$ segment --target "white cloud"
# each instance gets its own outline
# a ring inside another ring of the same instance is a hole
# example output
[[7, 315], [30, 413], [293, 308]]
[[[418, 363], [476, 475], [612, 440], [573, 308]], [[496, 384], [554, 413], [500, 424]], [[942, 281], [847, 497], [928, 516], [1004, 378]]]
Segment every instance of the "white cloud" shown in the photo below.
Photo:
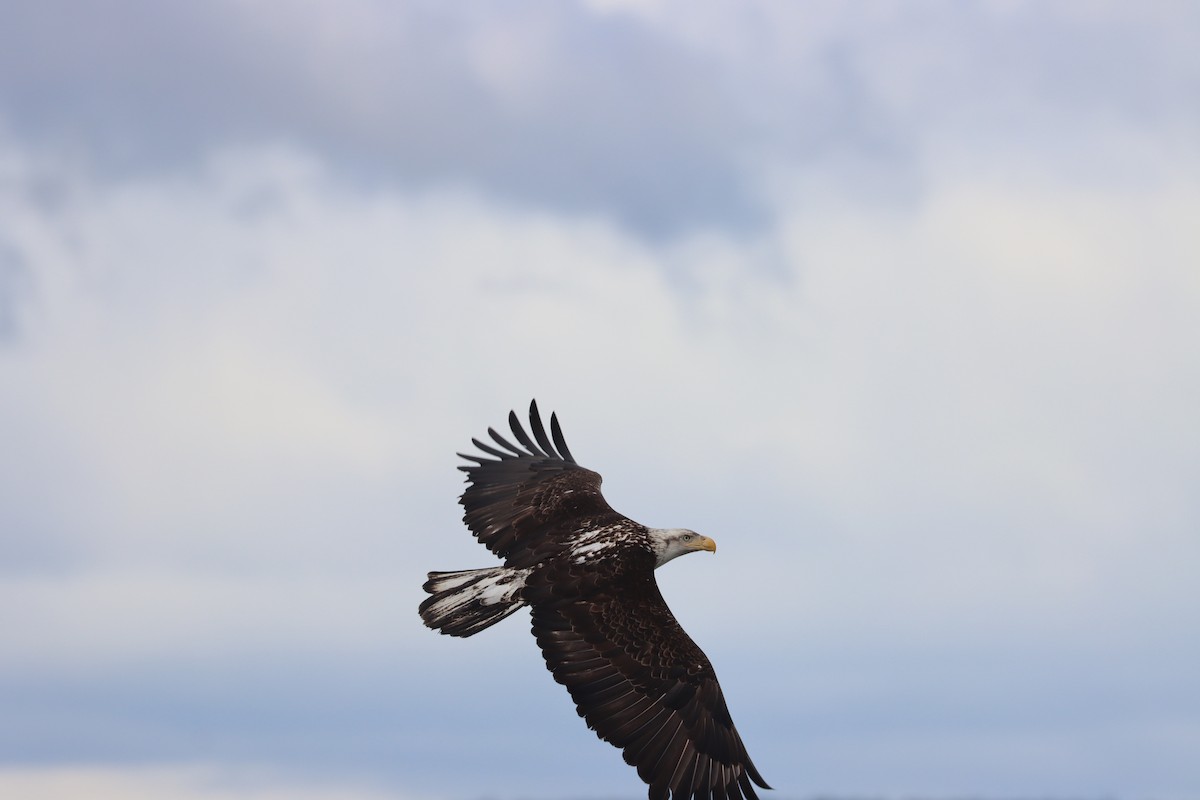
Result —
[[[603, 472], [613, 505], [650, 524], [697, 526], [722, 542], [719, 556], [673, 564], [660, 578], [682, 622], [713, 658], [758, 763], [777, 785], [915, 794], [924, 785], [964, 793], [1169, 795], [1196, 782], [1195, 638], [1200, 369], [1195, 10], [1182, 4], [752, 4], [534, 3], [515, 18], [502, 4], [301, 6], [235, 2], [188, 8], [136, 2], [112, 4], [64, 31], [53, 2], [12, 9], [0, 27], [0, 178], [0, 619], [0, 750], [46, 763], [115, 758], [169, 763], [207, 746], [219, 768], [15, 770], [0, 774], [0, 794], [226, 797], [338, 793], [225, 770], [243, 762], [421, 787], [453, 774], [455, 796], [493, 792], [497, 774], [516, 796], [561, 796], [562, 780], [613, 766], [602, 786], [627, 787], [630, 773], [577, 722], [518, 621], [467, 643], [429, 635], [414, 614], [423, 570], [483, 565], [489, 558], [460, 526], [454, 451], [532, 396], [561, 412], [575, 454]], [[478, 774], [460, 770], [461, 747], [481, 754]], [[521, 767], [532, 749], [548, 764], [540, 779]], [[782, 679], [762, 670], [767, 657], [790, 665]], [[514, 712], [531, 739], [511, 737]]]
[[419, 571], [401, 570], [382, 578], [369, 575], [299, 574], [290, 577], [181, 569], [139, 569], [114, 567], [67, 575], [29, 575], [9, 577], [0, 582], [3, 621], [9, 645], [0, 659], [0, 670], [10, 678], [33, 674], [115, 676], [132, 667], [168, 662], [206, 663], [321, 656], [336, 652], [342, 658], [383, 660], [395, 651], [397, 639], [410, 639], [419, 625], [415, 611]]
[[[46, 440], [33, 462], [46, 481], [64, 459], [92, 521], [86, 540], [101, 553], [136, 542], [169, 559], [171, 552], [245, 553], [250, 563], [311, 552], [289, 527], [288, 495], [308, 514], [318, 487], [360, 482], [405, 500], [403, 482], [455, 489], [450, 449], [533, 394], [568, 408], [568, 430], [595, 439], [589, 451], [626, 470], [679, 471], [674, 483], [721, 481], [704, 466], [711, 460], [759, 459], [752, 478], [797, 487], [877, 548], [907, 548], [881, 521], [920, 526], [928, 547], [953, 546], [959, 531], [938, 529], [936, 514], [987, 510], [1015, 529], [1007, 540], [1040, 565], [1053, 550], [1076, 565], [1094, 559], [1095, 581], [1145, 543], [1135, 523], [1150, 502], [1163, 513], [1186, 515], [1186, 492], [1168, 477], [1146, 480], [1119, 455], [1175, 451], [1174, 468], [1194, 457], [1198, 441], [1186, 400], [1198, 381], [1191, 314], [1200, 304], [1195, 237], [1184, 222], [1196, 199], [1192, 184], [1169, 180], [1151, 188], [1096, 191], [1045, 183], [963, 182], [936, 173], [919, 206], [865, 212], [828, 194], [813, 208], [809, 188], [777, 197], [778, 230], [748, 243], [709, 234], [666, 245], [648, 246], [597, 220], [510, 211], [464, 193], [355, 195], [306, 157], [287, 151], [246, 151], [217, 157], [197, 179], [69, 186], [64, 208], [41, 210], [10, 192], [8, 237], [32, 270], [37, 300], [5, 362], [7, 425]], [[178, 525], [179, 542], [161, 542], [163, 525]], [[665, 277], [672, 270], [690, 277], [682, 290]], [[27, 467], [10, 457], [5, 471], [15, 476]], [[373, 519], [388, 531], [401, 520]]]
[[[607, 473], [609, 497], [619, 509], [653, 524], [709, 525], [723, 544], [719, 558], [674, 567], [662, 579], [687, 628], [732, 667], [721, 672], [748, 709], [764, 702], [730, 641], [785, 655], [856, 643], [913, 658], [954, 645], [981, 657], [999, 648], [1112, 658], [1174, 640], [1182, 623], [1168, 612], [1195, 604], [1192, 475], [1200, 445], [1191, 403], [1199, 387], [1197, 241], [1187, 221], [1198, 200], [1195, 184], [1160, 170], [1137, 185], [1080, 186], [931, 165], [916, 203], [864, 205], [829, 182], [780, 170], [769, 194], [777, 226], [750, 240], [708, 232], [669, 243], [646, 243], [599, 218], [513, 209], [465, 190], [359, 192], [302, 151], [270, 148], [220, 152], [192, 174], [109, 183], [75, 175], [8, 145], [0, 231], [31, 278], [18, 335], [0, 355], [0, 430], [22, 446], [0, 455], [8, 511], [49, 530], [51, 568], [0, 580], [6, 623], [22, 646], [5, 657], [7, 674], [112, 671], [210, 654], [283, 660], [320, 651], [370, 658], [381, 641], [424, 642], [411, 612], [422, 570], [487, 563], [458, 522], [453, 452], [531, 395], [560, 410], [576, 455]], [[12, 524], [5, 547], [35, 553], [46, 541], [12, 542], [31, 528]], [[711, 590], [753, 572], [754, 587]], [[57, 186], [54, 203], [38, 201], [33, 187]], [[1111, 666], [1106, 691], [1125, 674]]]
[[283, 781], [266, 774], [233, 773], [218, 768], [199, 766], [162, 767], [138, 767], [85, 766], [81, 767], [0, 767], [0, 795], [27, 800], [62, 800], [66, 798], [86, 798], [90, 800], [418, 800], [414, 795], [361, 787], [330, 786], [326, 787]]

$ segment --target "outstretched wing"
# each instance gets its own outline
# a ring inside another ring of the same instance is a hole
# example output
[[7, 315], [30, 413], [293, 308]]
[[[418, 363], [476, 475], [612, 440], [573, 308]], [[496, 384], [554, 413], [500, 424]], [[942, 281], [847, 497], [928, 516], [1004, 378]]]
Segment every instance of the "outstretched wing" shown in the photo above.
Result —
[[508, 422], [520, 447], [511, 443], [493, 429], [487, 430], [494, 444], [472, 438], [472, 443], [487, 456], [458, 453], [475, 464], [458, 467], [467, 474], [469, 485], [459, 500], [465, 510], [463, 521], [478, 539], [509, 566], [526, 567], [560, 551], [578, 531], [624, 519], [609, 506], [600, 493], [601, 475], [578, 465], [566, 445], [556, 415], [551, 415], [551, 437], [547, 435], [534, 400], [529, 407], [531, 438], [512, 411]]
[[714, 671], [706, 656], [682, 629], [661, 596], [650, 571], [618, 589], [581, 599], [533, 604], [532, 627], [554, 679], [568, 688], [580, 714], [599, 737], [623, 750], [624, 759], [650, 787], [649, 800], [734, 800], [757, 797], [751, 782], [769, 789], [752, 763], [732, 721]]

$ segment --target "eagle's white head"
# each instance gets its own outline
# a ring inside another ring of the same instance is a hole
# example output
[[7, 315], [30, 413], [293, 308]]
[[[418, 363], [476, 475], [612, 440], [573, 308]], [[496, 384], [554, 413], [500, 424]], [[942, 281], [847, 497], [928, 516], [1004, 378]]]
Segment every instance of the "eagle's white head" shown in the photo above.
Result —
[[656, 555], [656, 568], [679, 556], [698, 551], [716, 552], [716, 544], [714, 540], [687, 529], [665, 529], [649, 528], [648, 532]]

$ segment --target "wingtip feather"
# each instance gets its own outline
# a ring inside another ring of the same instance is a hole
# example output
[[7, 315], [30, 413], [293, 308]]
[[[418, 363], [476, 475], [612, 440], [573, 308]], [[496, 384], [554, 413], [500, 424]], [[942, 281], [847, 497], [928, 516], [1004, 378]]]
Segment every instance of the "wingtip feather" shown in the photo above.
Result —
[[487, 432], [495, 442], [518, 457], [528, 455], [528, 454], [512, 444], [493, 428], [489, 427]]
[[509, 412], [509, 424], [513, 434], [522, 445], [525, 446], [530, 454], [538, 456], [547, 456], [533, 441], [525, 430], [514, 410]]
[[564, 460], [570, 463], [577, 463], [571, 453], [567, 446], [556, 413], [551, 413], [551, 433], [554, 443], [559, 454]]
[[560, 454], [556, 452], [554, 446], [547, 435], [539, 412], [536, 404], [536, 400], [531, 401], [529, 412], [530, 416], [530, 424], [533, 434], [536, 439], [538, 444], [546, 455], [557, 458], [561, 458]]

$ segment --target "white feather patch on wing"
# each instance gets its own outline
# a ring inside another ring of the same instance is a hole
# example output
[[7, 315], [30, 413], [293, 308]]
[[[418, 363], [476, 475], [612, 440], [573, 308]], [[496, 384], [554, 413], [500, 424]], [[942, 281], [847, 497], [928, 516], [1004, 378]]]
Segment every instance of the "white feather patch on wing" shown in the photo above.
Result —
[[612, 527], [608, 527], [589, 532], [579, 538], [570, 551], [573, 563], [578, 564], [605, 557], [607, 549], [616, 551], [620, 544], [612, 537], [622, 529]]

